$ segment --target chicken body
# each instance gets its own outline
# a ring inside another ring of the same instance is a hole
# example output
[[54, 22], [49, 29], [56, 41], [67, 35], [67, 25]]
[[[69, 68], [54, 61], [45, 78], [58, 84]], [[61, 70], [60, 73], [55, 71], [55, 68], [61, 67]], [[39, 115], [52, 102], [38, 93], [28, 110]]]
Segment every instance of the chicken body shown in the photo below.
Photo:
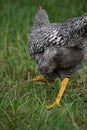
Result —
[[39, 10], [36, 15], [33, 27], [32, 28], [32, 29], [29, 41], [29, 51], [31, 55], [34, 59], [37, 65], [37, 68], [40, 72], [48, 81], [53, 80], [57, 77], [59, 77], [62, 79], [66, 78], [64, 77], [69, 77], [69, 79], [74, 72], [78, 72], [78, 73], [82, 71], [83, 66], [85, 59], [85, 55], [87, 54], [86, 50], [87, 42], [87, 14], [85, 14], [82, 16], [78, 18], [71, 19], [62, 23], [50, 23], [46, 12], [45, 10]]

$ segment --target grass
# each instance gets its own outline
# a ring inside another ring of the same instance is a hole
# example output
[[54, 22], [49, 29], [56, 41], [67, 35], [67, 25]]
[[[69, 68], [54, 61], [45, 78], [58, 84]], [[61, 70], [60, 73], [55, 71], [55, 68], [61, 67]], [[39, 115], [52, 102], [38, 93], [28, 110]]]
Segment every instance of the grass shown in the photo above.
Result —
[[19, 0], [20, 1], [14, 0], [0, 0], [0, 130], [54, 130], [86, 130], [87, 128], [87, 65], [85, 65], [82, 74], [79, 79], [77, 76], [73, 76], [65, 93], [63, 97], [61, 102], [62, 106], [61, 108], [57, 107], [51, 110], [46, 110], [45, 105], [53, 102], [55, 98], [60, 85], [60, 80], [56, 79], [54, 83], [50, 83], [48, 87], [41, 83], [30, 83], [30, 79], [36, 75], [35, 68], [35, 63], [31, 58], [28, 53], [28, 49], [27, 45], [29, 36], [33, 22], [35, 14], [37, 10], [39, 5], [42, 5], [46, 9], [49, 16], [51, 22], [61, 22], [69, 18], [72, 18], [76, 16], [79, 16], [85, 12], [86, 12], [87, 8], [86, 0], [80, 1], [82, 0], [73, 0], [69, 1], [69, 0], [64, 1], [64, 0], [59, 1], [55, 0], [48, 1], [44, 1], [27, 0], [23, 1]]

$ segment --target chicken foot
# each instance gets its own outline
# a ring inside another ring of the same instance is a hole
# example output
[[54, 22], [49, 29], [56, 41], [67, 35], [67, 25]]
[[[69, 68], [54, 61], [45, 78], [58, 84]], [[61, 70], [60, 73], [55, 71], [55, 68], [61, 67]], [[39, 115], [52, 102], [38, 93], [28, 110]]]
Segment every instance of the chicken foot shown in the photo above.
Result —
[[47, 87], [48, 83], [48, 82], [43, 76], [39, 75], [40, 76], [37, 76], [30, 81], [36, 82], [40, 82], [38, 81], [43, 82], [44, 82]]
[[50, 105], [46, 105], [48, 106], [45, 108], [50, 109], [58, 105], [58, 106], [62, 106], [60, 105], [60, 101], [67, 86], [69, 81], [69, 78], [64, 78], [61, 83], [61, 87], [57, 97], [54, 103]]

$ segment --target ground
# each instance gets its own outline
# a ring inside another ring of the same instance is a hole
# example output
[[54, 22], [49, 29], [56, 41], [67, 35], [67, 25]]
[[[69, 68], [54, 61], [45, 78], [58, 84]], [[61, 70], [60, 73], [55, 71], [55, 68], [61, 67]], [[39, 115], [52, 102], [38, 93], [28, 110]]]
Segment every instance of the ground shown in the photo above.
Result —
[[83, 69], [83, 73], [79, 76], [73, 76], [63, 97], [61, 103], [62, 107], [56, 107], [50, 110], [46, 110], [46, 105], [54, 101], [58, 90], [60, 86], [60, 79], [57, 78], [54, 83], [50, 83], [47, 87], [42, 83], [33, 83], [29, 81], [38, 73], [35, 70], [35, 63], [29, 55], [28, 50], [27, 44], [28, 46], [28, 40], [30, 32], [34, 17], [39, 5], [42, 5], [46, 9], [49, 16], [51, 22], [62, 22], [67, 19], [82, 15], [87, 9], [86, 0], [83, 1], [79, 0], [74, 0], [68, 1], [70, 0], [62, 1], [52, 0], [51, 2], [47, 1], [42, 1], [28, 0], [24, 1], [18, 0], [20, 1], [14, 0], [1, 0], [0, 3], [0, 130], [12, 130], [10, 129], [17, 130], [58, 130], [87, 130], [87, 65], [85, 65]]

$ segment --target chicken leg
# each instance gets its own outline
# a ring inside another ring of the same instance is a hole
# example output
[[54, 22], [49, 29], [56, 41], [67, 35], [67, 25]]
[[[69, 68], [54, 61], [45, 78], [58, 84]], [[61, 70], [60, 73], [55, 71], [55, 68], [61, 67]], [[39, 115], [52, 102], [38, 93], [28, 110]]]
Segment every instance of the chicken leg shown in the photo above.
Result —
[[36, 82], [40, 82], [38, 81], [43, 82], [44, 82], [46, 86], [48, 86], [48, 82], [47, 81], [44, 77], [40, 75], [41, 76], [37, 76], [30, 81]]
[[60, 105], [60, 101], [67, 86], [69, 81], [69, 78], [64, 78], [66, 79], [63, 79], [61, 83], [61, 87], [57, 97], [54, 103], [50, 105], [47, 105], [47, 109], [50, 109], [58, 105], [58, 106], [62, 106]]

